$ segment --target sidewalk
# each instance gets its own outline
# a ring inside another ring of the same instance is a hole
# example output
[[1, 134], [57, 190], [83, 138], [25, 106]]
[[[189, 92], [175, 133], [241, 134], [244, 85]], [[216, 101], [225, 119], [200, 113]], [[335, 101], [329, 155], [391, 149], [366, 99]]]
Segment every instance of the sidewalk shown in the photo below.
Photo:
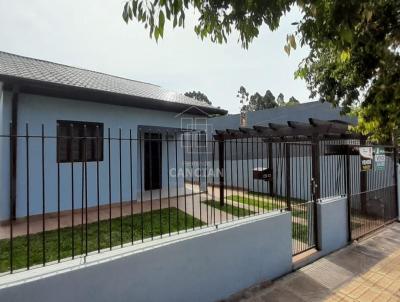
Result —
[[400, 223], [395, 222], [374, 236], [359, 243], [355, 243], [341, 250], [319, 260], [272, 283], [262, 283], [232, 296], [226, 301], [283, 301], [287, 302], [324, 301], [400, 301]]

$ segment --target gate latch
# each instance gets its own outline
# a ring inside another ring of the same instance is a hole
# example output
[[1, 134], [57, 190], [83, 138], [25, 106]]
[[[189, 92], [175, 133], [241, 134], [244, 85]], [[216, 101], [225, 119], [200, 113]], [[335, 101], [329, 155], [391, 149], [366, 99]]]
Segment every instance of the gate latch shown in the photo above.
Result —
[[314, 198], [316, 194], [316, 190], [318, 187], [318, 185], [314, 178], [312, 178], [311, 181], [311, 192], [313, 196]]

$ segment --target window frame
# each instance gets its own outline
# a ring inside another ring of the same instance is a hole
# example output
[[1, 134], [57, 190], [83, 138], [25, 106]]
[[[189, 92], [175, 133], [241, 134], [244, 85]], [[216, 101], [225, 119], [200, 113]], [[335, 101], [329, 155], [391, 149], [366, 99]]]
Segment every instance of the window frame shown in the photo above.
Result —
[[[56, 151], [57, 155], [56, 157], [57, 163], [70, 163], [93, 162], [100, 162], [104, 161], [104, 123], [96, 122], [77, 121], [69, 120], [57, 120], [57, 142]], [[83, 146], [85, 137], [83, 131], [85, 125], [88, 127], [93, 127], [95, 130], [98, 125], [99, 129], [99, 140], [98, 144], [100, 152], [96, 151], [97, 141], [97, 136], [86, 136], [90, 140], [94, 140], [93, 150], [93, 155], [85, 159], [84, 149]], [[74, 139], [79, 138], [81, 139], [78, 143], [79, 149], [78, 147], [79, 158], [77, 159], [72, 158], [74, 152], [71, 145], [71, 137]], [[66, 144], [67, 155], [65, 159], [61, 157], [60, 153], [62, 153], [60, 149], [63, 146], [60, 144]], [[79, 136], [72, 136], [70, 129], [72, 124], [74, 129], [79, 129]], [[61, 128], [65, 127], [69, 128], [67, 136], [61, 136]], [[100, 155], [96, 157], [97, 152]], [[65, 142], [61, 141], [65, 139]]]

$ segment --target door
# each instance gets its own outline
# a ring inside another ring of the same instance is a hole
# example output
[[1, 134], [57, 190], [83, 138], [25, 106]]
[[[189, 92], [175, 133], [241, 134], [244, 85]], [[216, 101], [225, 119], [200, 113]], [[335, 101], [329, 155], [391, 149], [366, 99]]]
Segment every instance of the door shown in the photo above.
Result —
[[151, 190], [160, 189], [162, 184], [162, 135], [158, 133], [145, 133], [144, 136], [144, 184], [145, 190]]

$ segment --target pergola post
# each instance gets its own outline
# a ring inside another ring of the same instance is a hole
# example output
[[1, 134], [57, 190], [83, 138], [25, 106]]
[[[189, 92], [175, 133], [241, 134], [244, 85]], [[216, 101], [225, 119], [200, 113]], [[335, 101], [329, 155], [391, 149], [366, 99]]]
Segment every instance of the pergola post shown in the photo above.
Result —
[[[368, 172], [366, 171], [362, 171], [362, 169], [360, 169], [360, 192], [361, 212], [365, 214], [367, 213], [367, 200], [366, 191], [367, 193]], [[367, 139], [363, 138], [361, 139], [360, 140], [360, 146], [362, 146], [366, 144], [366, 140]]]

